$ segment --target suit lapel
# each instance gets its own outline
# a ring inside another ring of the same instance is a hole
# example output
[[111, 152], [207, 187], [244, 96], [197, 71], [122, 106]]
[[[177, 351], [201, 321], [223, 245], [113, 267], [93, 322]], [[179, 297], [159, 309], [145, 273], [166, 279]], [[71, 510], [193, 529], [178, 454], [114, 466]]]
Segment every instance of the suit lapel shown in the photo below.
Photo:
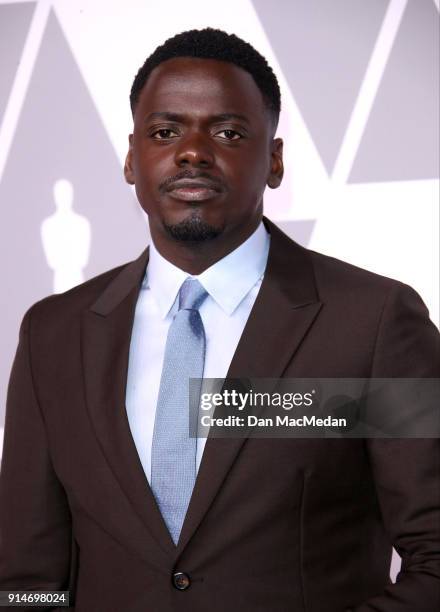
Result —
[[[307, 332], [317, 316], [322, 305], [318, 299], [312, 266], [307, 251], [292, 241], [271, 222], [264, 219], [267, 228], [271, 235], [271, 242], [266, 272], [258, 296], [244, 330], [227, 374], [227, 378], [280, 378], [300, 345]], [[224, 439], [208, 437], [191, 501], [185, 520], [178, 546], [179, 553], [186, 546], [206, 513], [241, 448], [245, 442], [246, 438]]]
[[[83, 367], [86, 391], [87, 406], [96, 435], [108, 463], [119, 484], [139, 518], [158, 548], [156, 556], [168, 555], [174, 552], [175, 548], [155, 501], [142, 467], [130, 430], [125, 407], [125, 395], [131, 334], [136, 304], [148, 257], [146, 250], [139, 259], [125, 267], [93, 305], [83, 314], [82, 335]], [[142, 554], [146, 554], [145, 535], [139, 532], [132, 540]], [[109, 512], [117, 510], [118, 499], [114, 499], [116, 508], [109, 508]]]
[[[179, 557], [208, 510], [246, 439], [208, 439], [177, 549], [173, 544], [142, 468], [130, 430], [125, 408], [125, 396], [130, 342], [136, 304], [148, 257], [147, 249], [137, 260], [125, 266], [91, 307], [83, 314], [82, 329], [83, 364], [87, 406], [96, 435], [110, 468], [139, 520], [140, 530], [126, 535], [138, 553], [151, 559], [151, 549], [146, 552], [145, 535], [156, 544], [157, 558]], [[272, 237], [266, 273], [258, 296], [244, 330], [228, 372], [228, 378], [280, 378], [322, 307], [316, 292], [312, 267], [307, 251], [292, 241], [268, 220], [264, 219], [265, 224]]]

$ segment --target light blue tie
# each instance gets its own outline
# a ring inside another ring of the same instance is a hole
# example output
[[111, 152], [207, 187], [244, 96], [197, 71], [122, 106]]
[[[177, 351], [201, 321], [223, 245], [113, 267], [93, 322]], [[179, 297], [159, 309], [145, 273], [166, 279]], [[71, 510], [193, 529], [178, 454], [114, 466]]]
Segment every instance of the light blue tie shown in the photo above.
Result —
[[167, 337], [156, 412], [151, 455], [151, 487], [165, 522], [175, 544], [177, 544], [196, 478], [196, 457], [197, 437], [189, 438], [189, 378], [203, 378], [206, 341], [202, 319], [198, 310], [208, 294], [198, 280], [186, 279], [179, 292], [179, 310], [170, 326]]

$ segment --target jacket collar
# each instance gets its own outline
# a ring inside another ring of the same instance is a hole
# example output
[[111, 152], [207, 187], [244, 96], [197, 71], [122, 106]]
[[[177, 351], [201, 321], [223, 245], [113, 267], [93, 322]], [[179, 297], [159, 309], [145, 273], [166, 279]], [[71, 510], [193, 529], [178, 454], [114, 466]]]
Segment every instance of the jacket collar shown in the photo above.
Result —
[[[308, 250], [293, 241], [268, 219], [263, 217], [264, 224], [271, 237], [271, 242], [266, 271], [266, 278], [261, 291], [266, 299], [270, 297], [271, 293], [274, 286], [284, 294], [287, 300], [291, 302], [293, 308], [319, 301], [312, 267]], [[108, 315], [114, 308], [120, 304], [135, 287], [139, 289], [144, 277], [149, 258], [149, 247], [147, 247], [136, 260], [126, 265], [91, 306], [91, 310], [103, 316]]]

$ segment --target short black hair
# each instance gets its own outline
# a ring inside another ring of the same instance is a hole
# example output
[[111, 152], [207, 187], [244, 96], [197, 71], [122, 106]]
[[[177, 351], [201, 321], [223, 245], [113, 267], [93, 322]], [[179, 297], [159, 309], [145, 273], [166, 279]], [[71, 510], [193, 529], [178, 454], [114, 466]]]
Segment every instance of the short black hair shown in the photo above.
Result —
[[276, 76], [265, 58], [251, 45], [234, 34], [229, 34], [221, 30], [212, 28], [207, 28], [199, 30], [195, 29], [182, 32], [168, 39], [149, 56], [139, 70], [133, 82], [130, 94], [130, 104], [133, 115], [137, 105], [141, 91], [153, 69], [164, 61], [178, 57], [190, 57], [206, 59], [212, 59], [229, 62], [247, 71], [253, 78], [261, 92], [266, 106], [270, 113], [276, 127], [281, 109], [281, 98], [279, 85]]

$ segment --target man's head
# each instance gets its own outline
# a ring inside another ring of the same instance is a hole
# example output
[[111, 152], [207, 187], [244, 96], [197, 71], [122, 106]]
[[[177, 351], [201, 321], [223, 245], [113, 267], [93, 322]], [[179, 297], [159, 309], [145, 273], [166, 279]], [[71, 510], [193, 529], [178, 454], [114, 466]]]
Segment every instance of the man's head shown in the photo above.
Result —
[[168, 40], [151, 55], [140, 69], [133, 83], [130, 99], [134, 122], [125, 168], [126, 181], [135, 185], [139, 201], [149, 216], [151, 233], [155, 243], [166, 240], [183, 241], [192, 246], [216, 239], [238, 244], [250, 235], [262, 217], [264, 186], [278, 187], [282, 178], [282, 140], [274, 138], [280, 110], [280, 92], [276, 78], [266, 61], [252, 46], [233, 35], [211, 28], [184, 32]]
[[263, 97], [264, 102], [273, 124], [274, 134], [277, 126], [281, 107], [281, 96], [277, 79], [272, 69], [265, 58], [248, 43], [233, 34], [228, 34], [220, 30], [209, 28], [202, 30], [191, 30], [176, 35], [158, 47], [146, 60], [138, 72], [133, 82], [130, 94], [130, 104], [133, 116], [142, 90], [149, 76], [154, 68], [163, 62], [178, 57], [190, 57], [202, 59], [212, 59], [231, 63], [248, 72], [253, 78]]

